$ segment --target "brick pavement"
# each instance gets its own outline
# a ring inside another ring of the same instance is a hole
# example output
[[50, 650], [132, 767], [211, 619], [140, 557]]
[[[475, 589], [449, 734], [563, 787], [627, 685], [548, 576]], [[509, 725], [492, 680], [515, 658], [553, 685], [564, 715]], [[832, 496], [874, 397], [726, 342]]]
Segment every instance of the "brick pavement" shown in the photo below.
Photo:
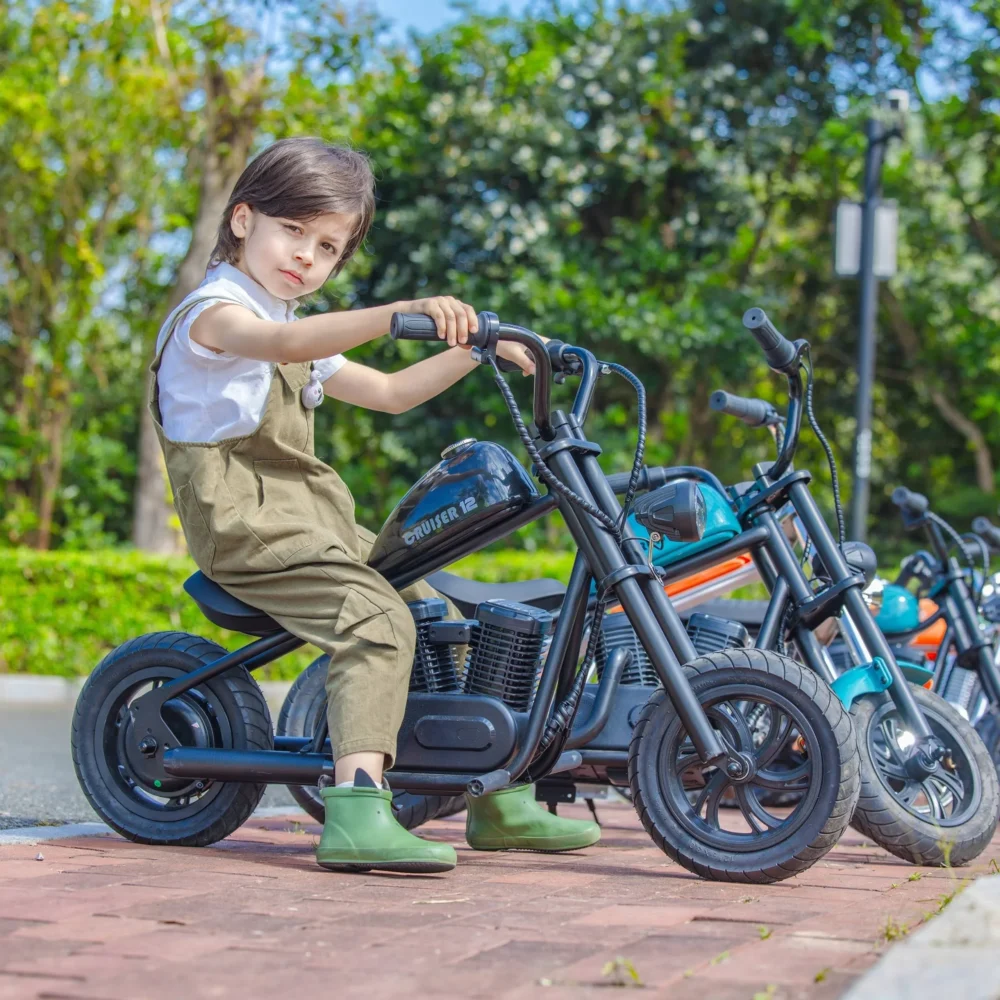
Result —
[[[904, 866], [851, 831], [824, 860], [797, 878], [766, 888], [699, 881], [653, 847], [626, 804], [600, 804], [605, 837], [599, 846], [569, 855], [481, 854], [465, 847], [461, 817], [428, 824], [426, 834], [455, 843], [460, 868], [444, 876], [342, 875], [320, 871], [311, 858], [319, 827], [298, 816], [253, 820], [232, 837], [210, 849], [152, 848], [105, 836], [0, 848], [0, 998], [165, 1000], [293, 995], [297, 999], [367, 997], [605, 998], [615, 979], [604, 970], [619, 957], [632, 964], [645, 988], [642, 995], [684, 1000], [822, 1000], [839, 996], [899, 936], [935, 911], [961, 880], [987, 872], [993, 857], [1000, 863], [1000, 836], [976, 866], [955, 873]], [[566, 814], [587, 814], [575, 805]]]

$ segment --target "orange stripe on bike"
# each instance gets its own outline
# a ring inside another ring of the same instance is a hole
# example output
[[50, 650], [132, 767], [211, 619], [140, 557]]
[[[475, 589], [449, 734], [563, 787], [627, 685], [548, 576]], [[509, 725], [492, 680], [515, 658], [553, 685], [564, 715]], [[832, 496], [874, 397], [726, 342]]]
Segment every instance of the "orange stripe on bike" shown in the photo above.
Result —
[[[733, 572], [744, 568], [752, 562], [751, 554], [747, 553], [735, 557], [668, 584], [664, 589], [669, 597], [678, 595]], [[609, 615], [623, 611], [622, 605], [618, 604], [606, 610]]]

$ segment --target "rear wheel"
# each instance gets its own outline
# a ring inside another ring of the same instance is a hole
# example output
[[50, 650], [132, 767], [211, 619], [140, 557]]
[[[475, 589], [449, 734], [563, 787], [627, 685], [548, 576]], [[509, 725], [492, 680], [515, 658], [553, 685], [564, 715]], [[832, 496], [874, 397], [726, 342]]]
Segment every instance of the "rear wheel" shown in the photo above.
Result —
[[[723, 742], [743, 760], [745, 772], [733, 778], [726, 768], [702, 763], [676, 710], [662, 689], [655, 691], [639, 716], [629, 750], [629, 777], [633, 802], [643, 823], [657, 845], [686, 868], [708, 879], [761, 884], [783, 880], [808, 868], [833, 847], [848, 824], [859, 792], [858, 751], [849, 717], [829, 688], [797, 663], [772, 652], [753, 649], [729, 649], [698, 658], [684, 667], [693, 690]], [[768, 806], [764, 799], [775, 793], [795, 793], [798, 801], [787, 807]], [[794, 768], [779, 767], [777, 761], [792, 745], [801, 762]], [[727, 792], [736, 798], [738, 810], [719, 810]]]
[[[263, 784], [172, 778], [150, 780], [144, 776], [129, 707], [138, 696], [226, 655], [225, 648], [197, 636], [176, 631], [147, 634], [121, 645], [106, 656], [89, 677], [80, 694], [74, 714], [71, 739], [73, 761], [82, 790], [99, 816], [122, 836], [140, 843], [180, 846], [205, 846], [227, 837], [251, 816], [266, 788]], [[238, 666], [164, 703], [163, 716], [183, 747], [269, 750], [273, 748], [271, 721], [266, 702], [258, 685], [244, 668]]]
[[[324, 654], [313, 661], [296, 680], [285, 699], [279, 714], [276, 734], [280, 736], [313, 738], [320, 727], [326, 726], [327, 700], [325, 685], [330, 657]], [[453, 814], [465, 808], [464, 796], [444, 796], [422, 795], [405, 791], [394, 791], [392, 809], [399, 823], [407, 829], [413, 829], [434, 818]], [[323, 823], [325, 818], [324, 804], [317, 785], [288, 785], [289, 792], [300, 806], [318, 822]]]
[[955, 707], [937, 695], [911, 683], [910, 689], [933, 734], [951, 751], [931, 776], [912, 777], [904, 768], [908, 750], [913, 741], [889, 695], [867, 696], [856, 701], [851, 711], [861, 755], [862, 790], [852, 825], [886, 850], [907, 861], [918, 865], [960, 866], [976, 858], [991, 840], [1000, 815], [1000, 790], [995, 766], [979, 735]]

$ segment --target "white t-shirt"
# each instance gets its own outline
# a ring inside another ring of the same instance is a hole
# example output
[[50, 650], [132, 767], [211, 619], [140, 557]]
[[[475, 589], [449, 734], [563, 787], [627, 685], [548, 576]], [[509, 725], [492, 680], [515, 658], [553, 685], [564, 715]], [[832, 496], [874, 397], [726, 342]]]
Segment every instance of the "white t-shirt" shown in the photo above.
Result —
[[[221, 263], [208, 270], [199, 290], [204, 293], [217, 286], [221, 294], [218, 299], [209, 298], [194, 305], [181, 320], [163, 350], [157, 379], [162, 426], [167, 439], [179, 442], [208, 443], [251, 434], [258, 426], [262, 417], [275, 367], [275, 363], [245, 358], [229, 353], [218, 353], [191, 340], [190, 327], [204, 309], [223, 301], [248, 298], [275, 322], [292, 322], [298, 301], [277, 299], [250, 277], [227, 263]], [[342, 354], [313, 362], [313, 370], [323, 382], [343, 366], [346, 360]], [[160, 331], [157, 344], [159, 350], [170, 321]]]

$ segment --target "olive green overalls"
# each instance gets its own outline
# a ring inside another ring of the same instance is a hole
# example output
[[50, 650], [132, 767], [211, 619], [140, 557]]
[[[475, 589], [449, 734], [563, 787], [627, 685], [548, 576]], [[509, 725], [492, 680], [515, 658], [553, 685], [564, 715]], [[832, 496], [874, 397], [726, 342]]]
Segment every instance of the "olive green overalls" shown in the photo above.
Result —
[[200, 300], [195, 292], [173, 314], [150, 369], [153, 375], [149, 406], [163, 450], [176, 507], [191, 555], [203, 573], [237, 598], [265, 612], [287, 630], [331, 655], [327, 682], [329, 729], [334, 759], [356, 752], [380, 752], [394, 760], [397, 734], [403, 718], [415, 647], [415, 625], [405, 602], [438, 595], [423, 582], [397, 593], [384, 577], [364, 563], [376, 536], [355, 523], [353, 496], [336, 472], [314, 456], [314, 413], [303, 405], [300, 393], [309, 380], [311, 363], [277, 364], [261, 422], [252, 434], [210, 443], [186, 443], [169, 440], [162, 430], [156, 375], [165, 346], [188, 310]]

